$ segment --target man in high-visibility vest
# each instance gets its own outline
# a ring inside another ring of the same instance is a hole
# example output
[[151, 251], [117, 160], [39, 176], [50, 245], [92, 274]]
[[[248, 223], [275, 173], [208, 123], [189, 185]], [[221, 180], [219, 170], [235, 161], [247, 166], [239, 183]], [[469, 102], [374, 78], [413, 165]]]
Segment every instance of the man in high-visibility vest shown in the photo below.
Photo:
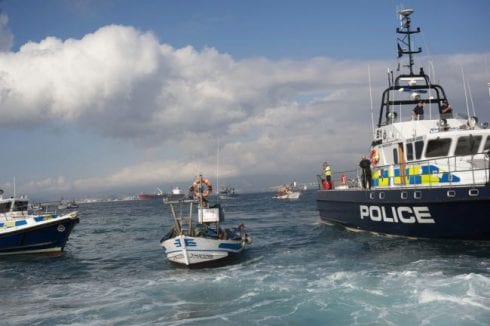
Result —
[[326, 182], [327, 186], [324, 188], [329, 189], [331, 189], [331, 169], [327, 162], [324, 162], [323, 165], [323, 179], [327, 181]]

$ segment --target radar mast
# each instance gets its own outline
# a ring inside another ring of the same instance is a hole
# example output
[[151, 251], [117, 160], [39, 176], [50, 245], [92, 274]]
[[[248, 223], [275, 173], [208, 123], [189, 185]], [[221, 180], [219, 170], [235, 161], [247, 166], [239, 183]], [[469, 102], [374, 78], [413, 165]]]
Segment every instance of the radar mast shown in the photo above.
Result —
[[[411, 30], [411, 22], [410, 15], [415, 11], [412, 9], [403, 9], [399, 11], [401, 23], [401, 28], [397, 28], [396, 32], [403, 35], [403, 37], [397, 39], [398, 41], [397, 45], [398, 49], [398, 58], [401, 58], [404, 54], [408, 54], [409, 58], [409, 64], [405, 66], [408, 67], [410, 72], [410, 76], [414, 76], [413, 69], [414, 62], [413, 59], [413, 55], [423, 52], [419, 46], [418, 50], [412, 50], [412, 44], [411, 35], [420, 32], [420, 26], [415, 30]], [[402, 45], [401, 47], [400, 42]]]

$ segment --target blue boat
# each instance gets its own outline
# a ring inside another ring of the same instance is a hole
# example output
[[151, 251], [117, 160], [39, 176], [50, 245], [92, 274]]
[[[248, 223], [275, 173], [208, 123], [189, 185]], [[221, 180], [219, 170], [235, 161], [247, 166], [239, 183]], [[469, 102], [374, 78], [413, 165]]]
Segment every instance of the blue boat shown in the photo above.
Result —
[[76, 211], [60, 216], [56, 214], [33, 214], [29, 212], [27, 199], [14, 197], [6, 198], [2, 197], [3, 191], [0, 190], [0, 255], [27, 254], [36, 254], [40, 253], [51, 254], [58, 254], [63, 251], [73, 227], [80, 221]]
[[378, 122], [373, 128], [373, 138], [369, 154], [365, 154], [364, 164], [360, 163], [352, 183], [344, 182], [334, 190], [320, 189], [317, 194], [317, 205], [321, 220], [329, 224], [338, 224], [355, 231], [360, 230], [389, 235], [418, 238], [490, 240], [490, 169], [489, 165], [490, 131], [486, 122], [479, 124], [476, 116], [457, 114], [450, 108], [448, 99], [442, 86], [432, 83], [422, 68], [414, 73], [414, 56], [423, 50], [412, 48], [412, 38], [421, 28], [411, 29], [411, 9], [404, 9], [399, 12], [402, 26], [396, 30], [399, 35], [398, 58], [408, 56], [407, 71], [395, 77], [393, 72], [388, 73], [389, 87], [383, 92]]

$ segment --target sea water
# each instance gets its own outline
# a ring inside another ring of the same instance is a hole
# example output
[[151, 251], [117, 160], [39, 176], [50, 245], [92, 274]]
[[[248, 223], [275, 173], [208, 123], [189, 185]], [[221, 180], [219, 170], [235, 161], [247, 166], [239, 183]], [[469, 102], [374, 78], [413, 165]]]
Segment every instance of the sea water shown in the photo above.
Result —
[[287, 201], [274, 200], [272, 193], [244, 194], [235, 199], [223, 201], [227, 226], [236, 226], [244, 222], [254, 243], [245, 250], [240, 258], [222, 266], [191, 269], [177, 266], [167, 261], [158, 242], [171, 225], [170, 211], [159, 201], [136, 201], [84, 204], [79, 207], [80, 222], [71, 235], [63, 255], [59, 257], [37, 256], [0, 257], [0, 325], [297, 325], [490, 325], [490, 242], [412, 240], [379, 236], [367, 233], [355, 233], [319, 223], [314, 191], [307, 191], [299, 200]]

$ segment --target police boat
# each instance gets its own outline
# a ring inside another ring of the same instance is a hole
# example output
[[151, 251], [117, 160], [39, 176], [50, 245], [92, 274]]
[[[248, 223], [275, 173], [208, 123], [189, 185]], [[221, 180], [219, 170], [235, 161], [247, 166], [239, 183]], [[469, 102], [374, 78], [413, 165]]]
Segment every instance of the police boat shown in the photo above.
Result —
[[46, 213], [35, 213], [29, 212], [28, 199], [23, 197], [19, 198], [15, 197], [3, 198], [3, 190], [0, 190], [0, 255], [27, 254], [60, 254], [64, 249], [73, 228], [79, 221], [76, 210], [64, 215]]
[[[443, 87], [432, 82], [422, 68], [414, 73], [414, 56], [423, 50], [412, 48], [412, 36], [421, 30], [410, 28], [412, 9], [404, 9], [399, 12], [402, 26], [397, 28], [398, 40], [398, 57], [408, 56], [407, 72], [394, 75], [391, 71], [387, 90], [382, 95], [379, 118], [375, 127], [370, 153], [370, 165], [371, 178], [363, 189], [359, 169], [357, 175], [357, 183], [344, 189], [320, 189], [317, 194], [317, 206], [321, 220], [328, 224], [338, 224], [355, 231], [361, 230], [388, 235], [419, 238], [490, 240], [490, 169], [489, 165], [490, 131], [487, 123], [478, 123], [477, 117], [459, 115], [446, 109], [448, 100]], [[417, 110], [418, 116], [411, 110], [418, 104], [425, 107], [425, 117]]]

